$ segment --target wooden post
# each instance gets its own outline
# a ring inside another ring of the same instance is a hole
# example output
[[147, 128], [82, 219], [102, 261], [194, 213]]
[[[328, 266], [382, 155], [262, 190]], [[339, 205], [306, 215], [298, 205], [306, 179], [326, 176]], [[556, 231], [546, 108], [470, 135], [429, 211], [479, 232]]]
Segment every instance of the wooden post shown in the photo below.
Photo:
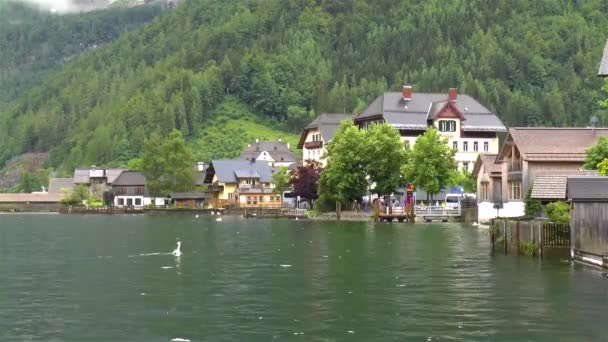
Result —
[[520, 254], [520, 221], [517, 221], [516, 226], [516, 234], [517, 252], [518, 257]]
[[504, 253], [505, 255], [508, 254], [508, 249], [507, 232], [507, 227], [506, 220], [503, 220], [503, 235]]
[[336, 202], [336, 212], [337, 220], [339, 221], [341, 217], [341, 203], [338, 199]]

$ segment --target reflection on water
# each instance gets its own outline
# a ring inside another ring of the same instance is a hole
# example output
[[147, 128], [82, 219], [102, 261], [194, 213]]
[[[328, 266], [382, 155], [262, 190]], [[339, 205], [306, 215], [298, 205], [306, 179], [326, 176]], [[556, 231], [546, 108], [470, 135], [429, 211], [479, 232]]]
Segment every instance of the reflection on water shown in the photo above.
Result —
[[[608, 313], [607, 280], [599, 272], [576, 265], [490, 254], [488, 234], [478, 228], [464, 225], [337, 223], [273, 220], [250, 220], [228, 217], [217, 223], [212, 217], [176, 216], [37, 216], [0, 216], [0, 340], [83, 341], [169, 341], [177, 337], [194, 341], [283, 341], [287, 340], [324, 341], [434, 341], [449, 340], [472, 341], [607, 341], [603, 320]], [[171, 255], [177, 238], [182, 241], [181, 256]]]

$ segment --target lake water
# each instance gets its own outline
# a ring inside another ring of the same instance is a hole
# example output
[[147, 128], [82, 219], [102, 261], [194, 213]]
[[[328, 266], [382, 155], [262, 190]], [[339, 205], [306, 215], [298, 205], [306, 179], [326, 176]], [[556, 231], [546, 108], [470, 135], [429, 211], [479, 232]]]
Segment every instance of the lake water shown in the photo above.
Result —
[[[251, 219], [225, 217], [223, 222], [216, 222], [212, 217], [176, 216], [106, 216], [0, 215], [0, 341], [169, 341], [175, 337], [196, 341], [607, 341], [608, 281], [599, 271], [559, 260], [541, 262], [535, 259], [491, 254], [487, 232], [468, 225], [338, 223]], [[181, 238], [183, 255], [177, 258], [169, 254], [174, 248], [176, 240]]]

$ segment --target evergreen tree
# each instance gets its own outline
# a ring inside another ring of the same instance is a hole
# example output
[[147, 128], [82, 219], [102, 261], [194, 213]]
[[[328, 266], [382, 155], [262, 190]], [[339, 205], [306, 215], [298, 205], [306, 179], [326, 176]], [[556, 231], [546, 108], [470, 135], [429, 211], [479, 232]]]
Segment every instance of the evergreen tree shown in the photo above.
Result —
[[438, 131], [434, 128], [428, 128], [424, 134], [417, 139], [409, 154], [409, 158], [408, 162], [405, 166], [405, 172], [407, 180], [413, 183], [418, 187], [426, 191], [431, 198], [427, 198], [427, 201], [432, 200], [432, 196], [448, 186], [453, 178], [457, 166], [454, 158], [455, 154], [455, 150], [449, 147], [446, 138], [442, 138]]

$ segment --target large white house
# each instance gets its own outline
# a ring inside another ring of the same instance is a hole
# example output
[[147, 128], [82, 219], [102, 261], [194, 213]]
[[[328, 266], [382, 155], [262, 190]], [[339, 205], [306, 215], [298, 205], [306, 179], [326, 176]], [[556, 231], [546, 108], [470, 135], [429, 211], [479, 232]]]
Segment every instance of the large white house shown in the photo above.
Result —
[[402, 92], [388, 92], [378, 97], [360, 114], [355, 117], [355, 123], [364, 128], [373, 123], [386, 122], [400, 131], [401, 139], [412, 147], [418, 136], [423, 134], [428, 127], [434, 127], [447, 139], [449, 146], [457, 150], [455, 159], [458, 163], [458, 167], [471, 172], [479, 154], [497, 154], [500, 148], [498, 134], [508, 130], [497, 116], [475, 99], [467, 95], [459, 95], [456, 88], [449, 89], [448, 93], [413, 93], [411, 86], [404, 86]]
[[280, 167], [288, 167], [298, 161], [297, 157], [291, 149], [290, 144], [280, 141], [260, 141], [256, 139], [255, 144], [249, 144], [245, 150], [241, 154], [240, 159], [244, 160], [265, 162], [273, 169], [277, 169]]
[[323, 157], [326, 151], [326, 146], [332, 139], [335, 132], [343, 120], [352, 118], [352, 116], [341, 114], [322, 113], [309, 124], [304, 130], [299, 141], [298, 148], [303, 150], [303, 157], [305, 165], [311, 161], [315, 161], [320, 163], [322, 167], [326, 167], [326, 159]]

